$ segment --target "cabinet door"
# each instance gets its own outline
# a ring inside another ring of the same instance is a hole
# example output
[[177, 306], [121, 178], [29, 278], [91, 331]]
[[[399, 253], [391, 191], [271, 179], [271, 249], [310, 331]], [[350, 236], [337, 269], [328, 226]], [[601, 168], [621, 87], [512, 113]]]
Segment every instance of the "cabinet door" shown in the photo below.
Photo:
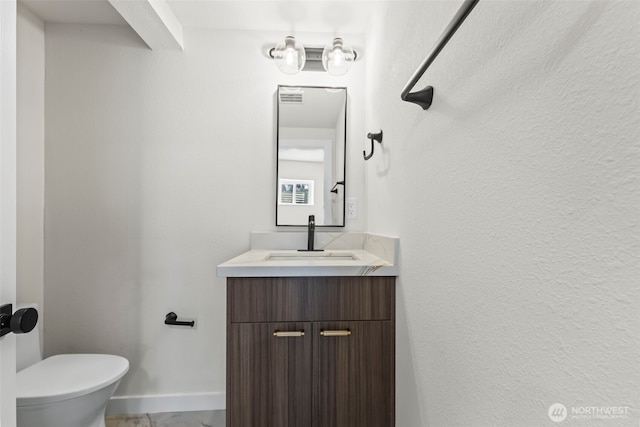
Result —
[[318, 322], [313, 324], [313, 345], [314, 349], [313, 364], [313, 427], [389, 427], [395, 424], [395, 334], [393, 321], [357, 321], [355, 322]]
[[[227, 400], [227, 427], [311, 427], [311, 323], [232, 323], [229, 328], [227, 372], [229, 392]], [[295, 333], [303, 331], [304, 335], [299, 335]]]

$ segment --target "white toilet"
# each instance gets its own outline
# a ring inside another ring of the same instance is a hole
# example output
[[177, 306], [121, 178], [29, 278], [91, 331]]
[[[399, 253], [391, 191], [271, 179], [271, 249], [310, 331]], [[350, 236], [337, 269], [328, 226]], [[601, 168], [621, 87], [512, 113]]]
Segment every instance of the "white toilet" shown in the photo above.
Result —
[[17, 427], [105, 427], [105, 411], [108, 401], [129, 368], [129, 361], [121, 356], [98, 354], [70, 354], [56, 355], [42, 360], [38, 327], [29, 333], [17, 335]]

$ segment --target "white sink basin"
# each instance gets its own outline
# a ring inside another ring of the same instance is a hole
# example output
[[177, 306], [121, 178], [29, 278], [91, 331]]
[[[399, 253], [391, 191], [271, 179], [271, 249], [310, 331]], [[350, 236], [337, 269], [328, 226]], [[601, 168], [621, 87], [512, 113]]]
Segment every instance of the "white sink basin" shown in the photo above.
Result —
[[351, 253], [327, 251], [321, 252], [292, 252], [288, 253], [278, 252], [269, 254], [266, 260], [269, 261], [292, 261], [297, 262], [320, 261], [349, 261], [358, 260], [358, 257]]

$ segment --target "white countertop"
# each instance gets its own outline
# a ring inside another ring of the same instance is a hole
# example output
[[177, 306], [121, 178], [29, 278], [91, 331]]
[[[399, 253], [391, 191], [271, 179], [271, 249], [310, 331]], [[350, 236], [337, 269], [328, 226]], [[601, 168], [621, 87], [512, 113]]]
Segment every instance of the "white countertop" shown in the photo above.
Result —
[[[217, 277], [288, 277], [311, 276], [397, 276], [399, 271], [397, 261], [398, 246], [399, 242], [397, 238], [361, 233], [323, 233], [316, 233], [320, 241], [328, 242], [320, 247], [324, 252], [301, 252], [294, 249], [282, 249], [280, 244], [275, 244], [273, 249], [268, 248], [270, 239], [267, 233], [253, 233], [257, 236], [252, 235], [252, 249], [217, 266]], [[274, 237], [275, 241], [281, 241], [289, 236], [282, 236], [283, 233], [270, 233], [280, 235]], [[343, 248], [347, 244], [354, 248]], [[299, 239], [299, 235], [289, 237]], [[353, 244], [359, 240], [360, 244]], [[288, 233], [292, 235], [300, 233]]]

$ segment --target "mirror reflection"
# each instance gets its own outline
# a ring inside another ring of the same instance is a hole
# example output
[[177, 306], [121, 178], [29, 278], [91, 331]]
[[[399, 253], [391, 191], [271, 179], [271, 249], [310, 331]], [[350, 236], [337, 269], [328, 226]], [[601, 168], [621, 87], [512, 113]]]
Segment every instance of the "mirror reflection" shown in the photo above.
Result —
[[345, 177], [346, 119], [347, 93], [346, 88], [278, 86], [278, 109], [276, 225], [306, 226], [310, 215], [315, 215], [316, 226], [344, 226], [345, 210]]

